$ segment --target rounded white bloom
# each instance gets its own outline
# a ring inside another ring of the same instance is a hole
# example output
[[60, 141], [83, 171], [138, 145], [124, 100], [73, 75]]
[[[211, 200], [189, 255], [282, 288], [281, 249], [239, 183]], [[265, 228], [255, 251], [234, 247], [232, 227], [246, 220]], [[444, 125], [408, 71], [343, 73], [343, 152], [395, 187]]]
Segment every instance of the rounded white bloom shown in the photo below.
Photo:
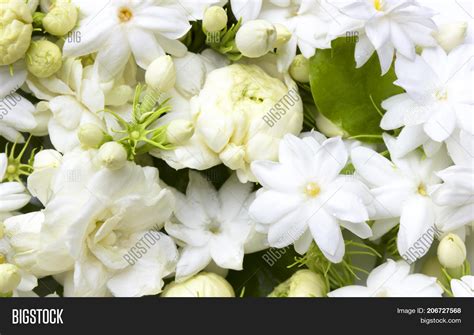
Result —
[[96, 160], [97, 150], [76, 150], [63, 156], [62, 163], [52, 179], [50, 187], [52, 194], [43, 211], [6, 219], [5, 224], [8, 233], [14, 235], [15, 239], [11, 241], [17, 264], [34, 274], [43, 276], [64, 273], [64, 296], [137, 296], [158, 294], [164, 285], [163, 278], [173, 272], [178, 254], [174, 243], [170, 237], [159, 232], [165, 222], [170, 216], [174, 207], [174, 198], [169, 190], [161, 187], [157, 169], [148, 167], [143, 168], [131, 162], [126, 162], [124, 168], [117, 170], [103, 169]]
[[62, 64], [62, 56], [61, 51], [57, 45], [49, 41], [45, 40], [40, 40], [32, 42], [26, 54], [26, 63], [28, 71], [38, 78], [46, 78], [54, 74], [61, 68]]
[[263, 188], [257, 192], [257, 197], [250, 207], [250, 214], [256, 221], [261, 223], [263, 232], [268, 230], [268, 240], [271, 247], [281, 248], [293, 244], [298, 253], [303, 254], [308, 250], [313, 238], [327, 259], [334, 263], [341, 262], [345, 252], [345, 245], [341, 230], [342, 226], [362, 238], [368, 238], [373, 234], [366, 222], [369, 216], [367, 206], [372, 200], [369, 191], [361, 181], [351, 176], [340, 175], [348, 160], [347, 150], [341, 138], [333, 138], [320, 142], [316, 136], [307, 136], [302, 139], [291, 135], [285, 135], [279, 147], [279, 163], [263, 160], [252, 162], [252, 171]]
[[42, 20], [42, 24], [46, 32], [56, 36], [64, 36], [74, 28], [77, 22], [78, 18], [78, 8], [73, 4], [67, 1], [56, 1], [51, 9]]
[[79, 140], [84, 147], [89, 148], [97, 148], [104, 140], [104, 132], [100, 127], [95, 124], [91, 123], [87, 123], [80, 126], [78, 133]]
[[454, 297], [470, 297], [474, 298], [474, 276], [463, 276], [460, 280], [458, 279], [452, 279], [451, 282], [451, 289], [453, 293]]
[[243, 55], [250, 58], [257, 58], [263, 56], [275, 47], [277, 35], [275, 27], [270, 23], [264, 20], [254, 20], [245, 23], [241, 26], [236, 35], [235, 40], [236, 46]]
[[0, 15], [0, 66], [12, 64], [24, 56], [30, 44], [33, 27], [32, 26], [32, 18], [30, 10], [26, 3], [21, 0], [0, 0], [0, 7], [1, 8]]
[[458, 235], [451, 233], [442, 238], [438, 246], [437, 253], [440, 264], [447, 268], [453, 269], [462, 266], [462, 265], [466, 259], [466, 247], [464, 243]]
[[103, 144], [100, 148], [98, 153], [98, 157], [102, 165], [107, 168], [112, 170], [116, 170], [123, 167], [127, 161], [127, 153], [123, 145], [113, 141], [111, 142], [107, 142]]
[[422, 145], [429, 157], [441, 147], [441, 142], [446, 141], [458, 128], [474, 135], [474, 97], [470, 89], [474, 68], [470, 65], [470, 61], [474, 54], [474, 45], [461, 45], [448, 54], [440, 47], [425, 49], [420, 56], [416, 56], [413, 61], [401, 56], [395, 61], [395, 68], [398, 79], [395, 83], [407, 92], [396, 95], [384, 101], [381, 106], [387, 110], [381, 121], [381, 127], [386, 130], [390, 130], [403, 127], [397, 139], [398, 150], [392, 154], [400, 157]]
[[0, 293], [4, 294], [9, 293], [16, 289], [19, 284], [20, 284], [21, 280], [21, 276], [17, 267], [12, 264], [5, 263], [0, 265]]
[[438, 285], [435, 277], [431, 277], [421, 274], [410, 274], [410, 267], [406, 262], [402, 261], [396, 262], [390, 259], [387, 262], [377, 267], [372, 271], [367, 279], [367, 286], [352, 285], [340, 288], [328, 293], [328, 297], [442, 297], [443, 289]]
[[174, 63], [170, 56], [161, 56], [154, 60], [149, 66], [146, 71], [145, 78], [146, 83], [153, 89], [159, 92], [165, 92], [171, 89], [175, 85], [176, 77], [176, 71]]
[[206, 31], [211, 32], [217, 32], [225, 28], [227, 24], [228, 19], [226, 11], [222, 7], [218, 6], [211, 6], [205, 11], [203, 21], [203, 27]]
[[178, 39], [185, 35], [191, 26], [188, 21], [186, 7], [178, 6], [172, 2], [159, 2], [143, 0], [125, 0], [111, 1], [105, 0], [89, 1], [73, 0], [80, 10], [79, 26], [70, 34], [78, 38], [67, 39], [64, 48], [64, 55], [68, 57], [82, 56], [97, 52], [97, 56], [95, 60], [101, 79], [107, 81], [112, 79], [123, 70], [132, 53], [139, 67], [145, 69], [157, 58], [167, 53], [178, 56], [183, 56], [187, 49]]
[[191, 138], [194, 133], [194, 127], [193, 123], [187, 120], [175, 120], [171, 121], [167, 128], [166, 132], [167, 136], [167, 140], [172, 144], [181, 144], [187, 141]]
[[303, 83], [308, 83], [309, 81], [309, 77], [310, 67], [309, 60], [302, 55], [297, 55], [294, 59], [289, 69], [289, 72], [292, 78], [296, 81]]
[[182, 282], [173, 282], [167, 285], [163, 291], [160, 297], [195, 297], [200, 298], [223, 297], [235, 297], [234, 291], [231, 285], [222, 277], [213, 273], [202, 272]]
[[441, 47], [448, 53], [458, 46], [464, 42], [466, 35], [468, 26], [466, 22], [455, 22], [453, 23], [445, 24], [439, 27], [439, 30], [433, 35]]
[[199, 95], [195, 121], [196, 132], [200, 134], [209, 148], [217, 154], [224, 164], [236, 170], [240, 181], [255, 180], [249, 168], [251, 162], [258, 159], [276, 160], [280, 140], [287, 133], [298, 134], [302, 127], [302, 101], [295, 86], [291, 82], [288, 86], [278, 79], [270, 76], [259, 67], [254, 65], [246, 65], [234, 64], [229, 66], [212, 71], [208, 76], [205, 84]]
[[277, 286], [269, 296], [270, 297], [322, 297], [326, 295], [327, 291], [326, 284], [324, 278], [320, 275], [315, 273], [310, 270], [304, 269], [305, 270], [300, 270], [293, 274], [289, 279]]
[[[374, 198], [374, 212], [370, 218], [376, 221], [372, 227], [374, 234], [373, 238], [378, 238], [386, 233], [400, 222], [400, 227], [397, 240], [398, 251], [406, 260], [413, 261], [421, 257], [428, 251], [436, 233], [436, 207], [431, 196], [431, 189], [440, 181], [435, 173], [452, 163], [444, 150], [440, 150], [437, 154], [430, 158], [423, 157], [420, 152], [413, 152], [401, 158], [397, 158], [393, 153], [397, 149], [395, 139], [384, 133], [385, 143], [391, 155], [392, 162], [370, 148], [359, 147], [352, 149], [351, 158], [357, 174], [367, 183]], [[423, 247], [418, 246], [422, 243]]]
[[255, 246], [254, 239], [260, 238], [255, 232], [255, 223], [248, 215], [248, 207], [254, 196], [251, 183], [241, 184], [235, 175], [231, 176], [217, 192], [210, 183], [196, 172], [189, 172], [190, 179], [185, 195], [175, 191], [177, 204], [173, 219], [164, 226], [166, 230], [183, 248], [181, 252], [176, 271], [176, 277], [178, 281], [195, 274], [202, 270], [213, 261], [221, 268], [238, 270], [242, 270], [243, 257], [246, 251], [252, 252], [264, 249], [266, 245]]

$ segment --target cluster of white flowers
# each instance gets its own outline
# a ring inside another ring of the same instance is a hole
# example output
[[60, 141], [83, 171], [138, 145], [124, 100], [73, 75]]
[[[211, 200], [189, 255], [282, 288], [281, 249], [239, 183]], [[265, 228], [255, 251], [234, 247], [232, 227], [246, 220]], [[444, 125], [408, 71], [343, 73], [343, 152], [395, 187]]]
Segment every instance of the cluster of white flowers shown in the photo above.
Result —
[[[268, 258], [268, 251], [290, 247], [293, 255], [284, 268], [295, 262], [306, 269], [287, 271], [286, 280], [262, 295], [273, 297], [301, 297], [474, 296], [474, 281], [469, 264], [474, 261], [474, 73], [473, 8], [469, 1], [449, 0], [207, 0], [185, 1], [161, 0], [0, 0], [0, 144], [5, 148], [0, 155], [0, 296], [36, 296], [45, 280], [56, 282], [55, 295], [89, 297], [135, 297], [160, 294], [164, 297], [234, 297], [245, 293], [245, 285], [255, 274], [248, 262]], [[401, 93], [388, 95], [377, 106], [380, 136], [354, 134], [324, 113], [314, 93], [321, 90], [338, 93], [338, 88], [324, 87], [315, 79], [320, 71], [313, 59], [347, 37], [354, 43], [349, 70], [364, 69], [374, 58], [377, 70], [374, 81], [393, 74], [393, 86]], [[244, 283], [235, 280], [236, 271], [244, 271]]]

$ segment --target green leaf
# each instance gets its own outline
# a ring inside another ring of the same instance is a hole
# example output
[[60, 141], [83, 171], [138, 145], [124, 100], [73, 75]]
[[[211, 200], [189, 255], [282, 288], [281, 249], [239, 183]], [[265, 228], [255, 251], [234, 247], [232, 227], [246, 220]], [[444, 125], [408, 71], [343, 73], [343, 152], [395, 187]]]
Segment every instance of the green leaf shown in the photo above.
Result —
[[[403, 92], [403, 90], [392, 83], [397, 79], [393, 67], [384, 76], [380, 76], [380, 67], [378, 57], [375, 53], [363, 67], [357, 69], [354, 57], [355, 43], [351, 43], [344, 38], [340, 38], [332, 42], [332, 49], [317, 50], [315, 55], [310, 59], [310, 84], [313, 97], [319, 112], [345, 131], [351, 136], [369, 135], [381, 135], [383, 131], [380, 127], [382, 109], [381, 102], [392, 96]], [[369, 137], [359, 139], [371, 142], [378, 140], [377, 136], [373, 138]]]

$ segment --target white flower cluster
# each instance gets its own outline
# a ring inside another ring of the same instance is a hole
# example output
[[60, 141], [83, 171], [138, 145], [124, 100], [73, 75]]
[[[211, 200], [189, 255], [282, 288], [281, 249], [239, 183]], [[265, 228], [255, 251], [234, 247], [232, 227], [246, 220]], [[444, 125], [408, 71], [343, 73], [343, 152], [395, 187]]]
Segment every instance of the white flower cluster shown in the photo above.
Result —
[[[32, 1], [0, 0], [0, 144], [5, 148], [0, 155], [0, 296], [37, 296], [46, 280], [57, 283], [56, 293], [65, 297], [135, 297], [160, 294], [164, 297], [236, 297], [255, 273], [249, 262], [268, 259], [271, 249], [294, 253], [284, 269], [295, 261], [306, 269], [288, 271], [284, 280], [270, 292], [257, 291], [269, 297], [331, 297], [474, 296], [474, 279], [469, 266], [474, 260], [474, 46], [472, 38], [472, 6], [469, 1], [427, 0], [256, 0], [252, 1], [72, 0]], [[340, 94], [338, 87], [323, 87], [315, 79], [320, 70], [313, 59], [348, 36], [355, 40], [354, 57], [347, 60], [355, 72], [375, 60], [377, 71], [374, 81], [393, 74], [398, 92], [380, 101], [380, 142], [360, 142], [365, 136], [353, 136], [343, 122], [333, 122], [322, 112], [315, 90]], [[244, 272], [245, 281], [239, 284], [234, 273]]]

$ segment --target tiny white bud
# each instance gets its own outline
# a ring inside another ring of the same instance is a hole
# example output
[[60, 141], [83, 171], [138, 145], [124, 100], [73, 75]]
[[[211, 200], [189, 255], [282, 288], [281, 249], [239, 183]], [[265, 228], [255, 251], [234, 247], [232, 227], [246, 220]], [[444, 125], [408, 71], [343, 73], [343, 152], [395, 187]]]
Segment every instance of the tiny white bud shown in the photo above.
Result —
[[435, 38], [441, 47], [448, 53], [455, 48], [464, 42], [468, 26], [466, 22], [457, 22], [455, 23], [451, 23], [445, 24], [439, 27], [438, 31], [433, 34]]
[[112, 170], [116, 170], [122, 168], [125, 164], [127, 160], [127, 153], [124, 147], [120, 144], [116, 142], [107, 142], [102, 145], [99, 150], [98, 155], [99, 159], [103, 166], [107, 168]]
[[437, 250], [438, 259], [441, 264], [442, 265], [447, 268], [452, 269], [462, 266], [462, 265], [466, 259], [466, 247], [464, 243], [458, 235], [450, 233], [443, 238], [440, 243]]
[[276, 30], [276, 40], [274, 46], [276, 48], [282, 47], [284, 45], [291, 39], [292, 35], [290, 31], [284, 25], [277, 23], [274, 26]]
[[235, 297], [234, 291], [231, 285], [222, 277], [216, 274], [203, 272], [180, 283], [174, 282], [167, 285], [161, 295], [161, 297]]
[[322, 276], [311, 271], [311, 270], [306, 269], [304, 270], [300, 270], [295, 273], [287, 280], [276, 287], [269, 297], [324, 297], [327, 293], [327, 288]]
[[62, 54], [60, 48], [55, 44], [49, 41], [45, 40], [39, 40], [31, 43], [30, 47], [26, 54], [26, 63], [28, 71], [38, 78], [46, 78], [52, 75], [57, 72], [61, 68], [62, 64]]
[[245, 23], [238, 31], [235, 38], [236, 46], [243, 55], [250, 58], [257, 58], [266, 54], [273, 49], [275, 44], [277, 35], [276, 29], [270, 22], [263, 20], [253, 20]]
[[21, 276], [17, 267], [12, 264], [7, 263], [3, 264], [0, 264], [0, 293], [4, 294], [12, 292], [20, 284], [21, 280]]
[[52, 35], [59, 36], [64, 36], [74, 28], [77, 22], [78, 16], [78, 10], [74, 4], [64, 1], [57, 1], [54, 5], [52, 9], [47, 13], [42, 22], [45, 30]]
[[35, 171], [37, 171], [49, 168], [56, 168], [60, 166], [62, 161], [62, 155], [58, 152], [55, 150], [49, 149], [47, 150], [43, 150], [39, 152], [35, 155], [34, 160], [33, 167]]
[[89, 148], [97, 148], [101, 145], [104, 140], [104, 134], [101, 128], [95, 124], [91, 123], [88, 123], [81, 125], [78, 132], [78, 136], [79, 140], [84, 147]]
[[339, 127], [330, 120], [324, 116], [320, 113], [318, 113], [315, 119], [316, 125], [319, 131], [328, 137], [334, 137], [338, 136], [345, 137], [349, 135], [343, 130], [343, 129]]
[[294, 59], [291, 65], [290, 64], [289, 72], [292, 78], [296, 81], [303, 83], [308, 83], [309, 81], [309, 77], [310, 67], [309, 60], [304, 57], [303, 55], [299, 54]]
[[218, 6], [211, 6], [205, 11], [203, 21], [203, 25], [204, 29], [208, 32], [216, 32], [221, 30], [225, 28], [227, 24], [228, 19], [226, 11], [222, 7]]
[[146, 71], [145, 76], [145, 80], [147, 84], [153, 89], [159, 92], [165, 92], [171, 89], [175, 85], [176, 79], [176, 72], [175, 68], [174, 63], [171, 57], [167, 55], [159, 57], [151, 63]]
[[181, 144], [185, 142], [190, 138], [191, 138], [194, 133], [194, 127], [192, 122], [185, 120], [175, 120], [170, 122], [170, 123], [167, 127], [167, 140], [172, 144]]

